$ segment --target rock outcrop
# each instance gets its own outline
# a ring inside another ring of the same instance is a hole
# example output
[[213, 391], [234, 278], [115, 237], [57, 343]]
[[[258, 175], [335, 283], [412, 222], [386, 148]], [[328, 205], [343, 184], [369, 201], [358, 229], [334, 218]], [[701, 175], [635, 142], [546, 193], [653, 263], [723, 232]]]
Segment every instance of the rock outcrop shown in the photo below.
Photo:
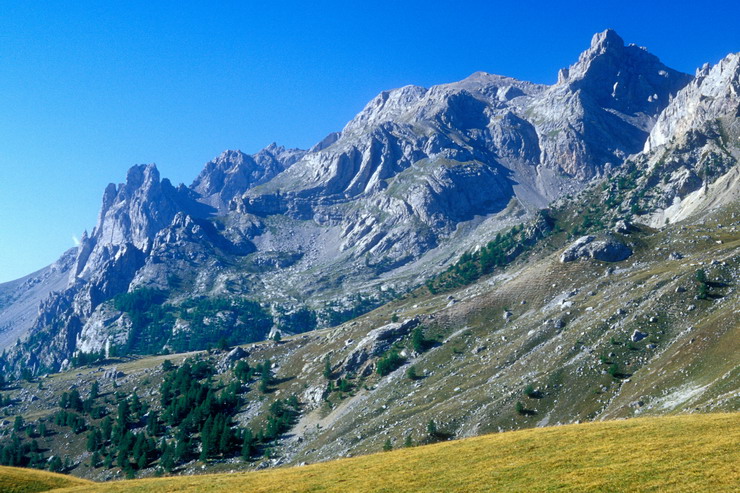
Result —
[[631, 256], [633, 252], [629, 247], [620, 241], [613, 237], [607, 236], [598, 239], [594, 236], [588, 236], [580, 237], [564, 251], [560, 257], [560, 262], [564, 263], [582, 259], [590, 259], [608, 262], [617, 262], [625, 260]]

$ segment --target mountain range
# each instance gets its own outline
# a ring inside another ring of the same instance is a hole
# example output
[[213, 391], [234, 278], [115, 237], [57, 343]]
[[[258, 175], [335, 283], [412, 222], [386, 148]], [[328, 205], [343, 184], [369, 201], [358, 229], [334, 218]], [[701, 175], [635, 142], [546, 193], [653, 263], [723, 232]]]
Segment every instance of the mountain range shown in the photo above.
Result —
[[[655, 227], [687, 216], [708, 200], [714, 203], [732, 202], [737, 195], [736, 154], [726, 148], [729, 137], [737, 132], [738, 55], [730, 55], [713, 68], [705, 64], [693, 77], [668, 68], [644, 48], [626, 44], [613, 30], [595, 34], [589, 47], [570, 68], [560, 70], [557, 84], [546, 86], [479, 72], [459, 82], [431, 87], [408, 86], [379, 94], [340, 132], [331, 134], [308, 151], [272, 145], [253, 155], [228, 150], [206, 165], [190, 187], [173, 185], [150, 164], [131, 167], [124, 183], [106, 187], [97, 224], [90, 234], [84, 233], [79, 247], [65, 253], [55, 264], [17, 281], [0, 285], [0, 336], [11, 366], [20, 364], [37, 372], [66, 367], [76, 352], [93, 353], [124, 345], [131, 336], [131, 322], [110, 303], [118, 295], [140, 289], [163, 290], [171, 303], [202, 296], [248, 296], [265, 305], [271, 313], [311, 312], [308, 326], [282, 326], [286, 334], [328, 325], [345, 315], [373, 307], [421, 283], [470, 248], [478, 248], [504, 227], [533, 218], [535, 212], [635, 162], [655, 175], [636, 194], [650, 213], [638, 220]], [[723, 190], [706, 198], [709, 185]]]

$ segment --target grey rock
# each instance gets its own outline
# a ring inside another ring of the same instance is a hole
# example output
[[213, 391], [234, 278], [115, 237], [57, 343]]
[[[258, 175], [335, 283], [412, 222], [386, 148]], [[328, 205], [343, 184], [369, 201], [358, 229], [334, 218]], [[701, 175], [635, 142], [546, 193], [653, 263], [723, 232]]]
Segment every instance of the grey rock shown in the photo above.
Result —
[[635, 330], [629, 339], [633, 342], [638, 342], [642, 340], [648, 336], [649, 335], [648, 333], [637, 330]]
[[628, 258], [632, 255], [632, 250], [622, 242], [610, 236], [599, 239], [593, 236], [585, 236], [578, 239], [573, 243], [561, 254], [560, 259], [562, 263], [570, 262], [581, 259], [591, 259], [609, 262], [616, 262], [624, 260]]

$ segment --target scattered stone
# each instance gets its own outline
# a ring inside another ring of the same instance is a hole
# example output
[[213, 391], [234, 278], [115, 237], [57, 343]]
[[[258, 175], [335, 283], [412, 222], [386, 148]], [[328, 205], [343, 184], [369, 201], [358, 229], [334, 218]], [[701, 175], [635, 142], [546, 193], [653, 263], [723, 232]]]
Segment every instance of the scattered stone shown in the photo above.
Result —
[[682, 293], [686, 292], [686, 288], [682, 287], [683, 286], [678, 286], [675, 290], [676, 293]]
[[669, 260], [680, 260], [684, 258], [684, 257], [685, 256], [678, 252], [671, 252], [669, 255]]

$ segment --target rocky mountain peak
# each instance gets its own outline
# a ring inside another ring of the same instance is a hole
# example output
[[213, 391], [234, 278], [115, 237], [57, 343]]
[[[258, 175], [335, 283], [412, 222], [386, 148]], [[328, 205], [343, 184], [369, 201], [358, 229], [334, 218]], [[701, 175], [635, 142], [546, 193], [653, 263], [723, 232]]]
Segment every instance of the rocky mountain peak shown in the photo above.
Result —
[[625, 46], [624, 41], [614, 30], [608, 29], [593, 36], [590, 47], [581, 54], [577, 62], [559, 74], [559, 85], [565, 85], [572, 91], [580, 90], [602, 107], [616, 110], [627, 115], [646, 115], [654, 117], [668, 104], [669, 97], [683, 87], [693, 78], [689, 75], [673, 70], [666, 66], [655, 56], [642, 47], [632, 44]]

